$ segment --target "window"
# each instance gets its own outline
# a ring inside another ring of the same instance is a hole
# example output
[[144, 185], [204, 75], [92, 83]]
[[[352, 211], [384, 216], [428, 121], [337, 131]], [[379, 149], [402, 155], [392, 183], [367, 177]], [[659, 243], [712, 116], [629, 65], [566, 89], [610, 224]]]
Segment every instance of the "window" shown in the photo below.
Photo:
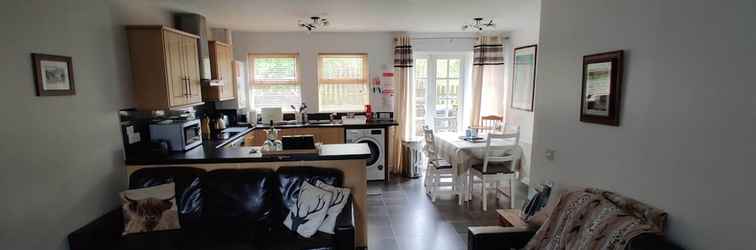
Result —
[[320, 112], [355, 111], [363, 111], [365, 105], [369, 104], [368, 77], [367, 54], [320, 54], [318, 64], [318, 74], [319, 108]]
[[250, 54], [248, 58], [250, 93], [252, 108], [259, 109], [265, 107], [280, 107], [286, 111], [291, 111], [291, 104], [298, 107], [301, 103], [301, 94], [300, 81], [298, 67], [298, 54]]
[[413, 68], [413, 100], [414, 106], [413, 115], [414, 119], [413, 124], [416, 137], [423, 134], [422, 126], [427, 125], [439, 132], [458, 132], [462, 116], [462, 100], [463, 62], [464, 64], [463, 56], [447, 55], [431, 55], [429, 56], [419, 56], [415, 58], [415, 64]]

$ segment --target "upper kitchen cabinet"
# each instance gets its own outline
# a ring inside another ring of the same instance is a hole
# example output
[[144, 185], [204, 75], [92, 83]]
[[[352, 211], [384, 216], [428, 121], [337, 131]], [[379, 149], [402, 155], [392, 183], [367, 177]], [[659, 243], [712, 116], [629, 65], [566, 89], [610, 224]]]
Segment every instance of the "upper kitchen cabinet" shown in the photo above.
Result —
[[187, 107], [202, 104], [202, 90], [200, 77], [198, 43], [199, 36], [163, 26], [127, 26], [132, 74], [135, 88], [134, 94], [136, 108], [142, 110], [174, 109]]
[[222, 101], [236, 99], [236, 90], [234, 78], [234, 74], [232, 69], [234, 61], [233, 58], [233, 51], [231, 46], [225, 43], [217, 41], [209, 41], [210, 61], [212, 78], [210, 82], [203, 86], [203, 101]]

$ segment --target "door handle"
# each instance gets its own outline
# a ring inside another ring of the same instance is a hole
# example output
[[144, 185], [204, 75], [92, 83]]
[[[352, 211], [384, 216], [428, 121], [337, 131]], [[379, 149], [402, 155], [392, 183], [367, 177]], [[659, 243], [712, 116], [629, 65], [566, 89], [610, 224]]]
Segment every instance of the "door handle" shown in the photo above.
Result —
[[187, 77], [185, 76], [183, 77], [182, 77], [185, 87], [186, 91], [185, 89], [185, 96], [189, 97], [188, 96], [190, 95], [189, 92], [190, 91]]

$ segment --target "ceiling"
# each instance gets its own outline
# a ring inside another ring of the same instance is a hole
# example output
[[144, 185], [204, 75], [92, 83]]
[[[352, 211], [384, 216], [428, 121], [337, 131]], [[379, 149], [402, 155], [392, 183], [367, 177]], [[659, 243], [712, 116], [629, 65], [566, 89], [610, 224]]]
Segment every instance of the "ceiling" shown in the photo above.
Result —
[[167, 11], [190, 12], [203, 14], [211, 27], [223, 27], [235, 30], [254, 31], [302, 31], [297, 25], [297, 21], [314, 15], [327, 17], [332, 23], [324, 31], [397, 31], [420, 32], [459, 32], [463, 24], [470, 23], [474, 17], [493, 18], [499, 31], [511, 31], [526, 28], [537, 22], [540, 14], [540, 0], [120, 0], [120, 5], [126, 5], [129, 12], [153, 12], [157, 9]]

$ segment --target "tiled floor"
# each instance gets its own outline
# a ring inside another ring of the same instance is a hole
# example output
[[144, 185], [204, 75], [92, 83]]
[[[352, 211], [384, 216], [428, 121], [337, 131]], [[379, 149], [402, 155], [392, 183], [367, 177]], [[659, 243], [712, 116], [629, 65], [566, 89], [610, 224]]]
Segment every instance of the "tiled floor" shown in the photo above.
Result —
[[[368, 211], [368, 234], [369, 250], [394, 250], [398, 249], [427, 250], [455, 250], [466, 249], [467, 227], [473, 225], [497, 225], [495, 210], [497, 206], [493, 194], [489, 194], [489, 207], [487, 212], [482, 212], [479, 192], [473, 196], [473, 201], [458, 206], [456, 198], [449, 195], [440, 196], [434, 204], [425, 193], [422, 178], [416, 179], [409, 179], [395, 176], [390, 183], [376, 182], [369, 182]], [[518, 206], [522, 202], [520, 198], [526, 197], [527, 187], [523, 186], [516, 186]], [[499, 207], [507, 207], [509, 200], [501, 195], [499, 202]]]

